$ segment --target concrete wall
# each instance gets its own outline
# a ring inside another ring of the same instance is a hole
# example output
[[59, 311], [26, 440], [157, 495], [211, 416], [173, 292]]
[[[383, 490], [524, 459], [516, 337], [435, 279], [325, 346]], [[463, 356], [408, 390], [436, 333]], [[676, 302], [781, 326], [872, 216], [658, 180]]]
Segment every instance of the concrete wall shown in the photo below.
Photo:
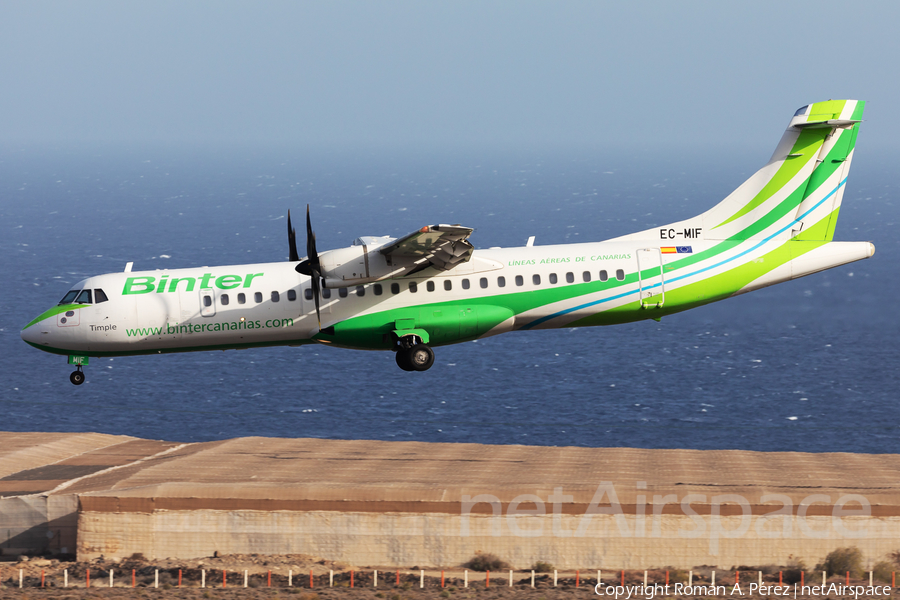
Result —
[[489, 514], [393, 513], [312, 511], [195, 510], [187, 511], [161, 510], [150, 512], [82, 512], [79, 517], [78, 559], [83, 560], [100, 556], [123, 558], [140, 551], [149, 558], [179, 557], [192, 558], [231, 553], [285, 554], [305, 553], [358, 566], [427, 566], [451, 568], [466, 562], [478, 552], [491, 552], [521, 570], [541, 560], [563, 569], [643, 569], [666, 566], [682, 569], [708, 564], [722, 568], [743, 565], [785, 564], [792, 558], [803, 560], [811, 569], [830, 551], [845, 546], [859, 546], [870, 565], [900, 548], [900, 516], [846, 516], [837, 521], [833, 516], [763, 515], [631, 515], [627, 514], [495, 516]]
[[0, 555], [37, 554], [45, 553], [58, 554], [75, 553], [76, 542], [78, 501], [76, 496], [70, 495], [53, 496], [29, 495], [24, 496], [0, 499]]

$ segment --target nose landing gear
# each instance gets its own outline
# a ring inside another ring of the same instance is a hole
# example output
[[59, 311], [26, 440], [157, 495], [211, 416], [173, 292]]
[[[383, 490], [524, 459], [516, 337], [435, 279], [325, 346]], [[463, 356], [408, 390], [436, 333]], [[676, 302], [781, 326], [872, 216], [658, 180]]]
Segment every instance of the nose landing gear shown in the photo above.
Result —
[[81, 385], [85, 380], [85, 376], [82, 370], [81, 365], [77, 365], [77, 370], [70, 374], [70, 380], [72, 384], [77, 385]]
[[88, 356], [68, 356], [68, 364], [76, 366], [76, 370], [70, 374], [70, 380], [72, 384], [77, 385], [83, 384], [85, 380], [85, 376], [82, 370], [84, 365], [88, 364]]

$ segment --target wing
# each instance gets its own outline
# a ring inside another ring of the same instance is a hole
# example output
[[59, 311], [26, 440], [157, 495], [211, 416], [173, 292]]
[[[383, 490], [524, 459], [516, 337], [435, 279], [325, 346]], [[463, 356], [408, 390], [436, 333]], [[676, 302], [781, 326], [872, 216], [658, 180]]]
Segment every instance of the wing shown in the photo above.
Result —
[[419, 230], [402, 237], [379, 249], [391, 264], [407, 264], [411, 262], [416, 266], [409, 272], [414, 272], [430, 266], [443, 271], [448, 270], [459, 264], [466, 262], [471, 258], [474, 248], [467, 240], [474, 229], [457, 225], [442, 224], [423, 227]]

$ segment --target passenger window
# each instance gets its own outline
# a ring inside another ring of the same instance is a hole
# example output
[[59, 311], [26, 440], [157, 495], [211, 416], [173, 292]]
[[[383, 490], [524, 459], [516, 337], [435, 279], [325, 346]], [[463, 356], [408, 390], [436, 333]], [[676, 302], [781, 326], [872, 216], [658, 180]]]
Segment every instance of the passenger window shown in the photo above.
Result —
[[208, 307], [212, 306], [212, 297], [207, 295], [203, 297], [203, 303], [204, 307]]
[[608, 280], [608, 275], [606, 270], [601, 270], [599, 273], [599, 278], [601, 282], [604, 282]]
[[288, 301], [296, 301], [297, 296], [296, 291], [297, 290], [291, 289], [290, 288], [287, 292], [287, 297]]
[[313, 300], [313, 292], [311, 288], [306, 288], [304, 291], [304, 296], [306, 300]]
[[356, 287], [356, 295], [359, 297], [363, 297], [365, 294], [365, 287], [361, 285]]
[[480, 278], [479, 284], [482, 289], [486, 289], [488, 286], [488, 282], [487, 278]]
[[523, 286], [524, 284], [524, 280], [523, 276], [519, 275], [518, 274], [515, 278], [515, 282], [516, 286]]
[[379, 296], [383, 294], [383, 288], [381, 284], [376, 283], [373, 287], [373, 291], [376, 296]]
[[535, 285], [540, 285], [541, 283], [541, 278], [539, 274], [535, 274], [532, 278], [534, 286]]
[[447, 292], [452, 290], [452, 281], [448, 279], [447, 278], [444, 282], [444, 288]]
[[620, 269], [619, 268], [616, 272], [616, 278], [620, 281], [624, 280], [625, 278], [625, 274], [624, 270]]
[[92, 304], [92, 293], [90, 289], [86, 289], [81, 292], [76, 300], [76, 303], [83, 304]]
[[497, 283], [498, 287], [505, 287], [505, 277], [503, 276], [498, 276]]
[[71, 290], [65, 295], [63, 299], [60, 300], [59, 304], [65, 304], [72, 303], [77, 296], [80, 290]]
[[328, 288], [322, 288], [321, 292], [324, 299], [330, 299], [332, 295], [332, 290]]
[[418, 283], [410, 281], [408, 287], [410, 292], [412, 293], [416, 293], [417, 291], [417, 284]]
[[280, 300], [280, 296], [278, 291], [272, 291], [271, 294], [271, 299], [273, 303], [275, 302], [279, 302]]
[[584, 271], [583, 274], [583, 281], [586, 282], [590, 282], [591, 280], [591, 273], [588, 271]]
[[246, 297], [244, 293], [239, 293], [237, 297], [238, 304], [242, 305], [246, 303]]
[[256, 303], [260, 303], [263, 301], [263, 297], [261, 292], [257, 292], [254, 294], [254, 298]]
[[220, 303], [224, 306], [229, 304], [229, 298], [228, 294], [223, 293], [220, 297]]
[[465, 277], [462, 281], [462, 288], [466, 290], [470, 289], [470, 283], [468, 279], [466, 278]]
[[95, 300], [97, 304], [108, 301], [106, 294], [104, 293], [102, 289], [94, 289]]
[[556, 284], [558, 280], [557, 277], [558, 276], [554, 273], [551, 273], [549, 276], [549, 280], [550, 284]]
[[569, 283], [574, 283], [574, 273], [570, 272], [569, 272], [567, 273], [566, 274], [566, 282]]
[[349, 293], [348, 288], [344, 287], [338, 289], [338, 294], [340, 298], [347, 298]]
[[435, 290], [435, 285], [433, 281], [428, 281], [426, 284], [426, 288], [428, 292], [434, 292]]
[[398, 283], [392, 283], [391, 286], [391, 293], [394, 294], [399, 294], [400, 292], [400, 287]]

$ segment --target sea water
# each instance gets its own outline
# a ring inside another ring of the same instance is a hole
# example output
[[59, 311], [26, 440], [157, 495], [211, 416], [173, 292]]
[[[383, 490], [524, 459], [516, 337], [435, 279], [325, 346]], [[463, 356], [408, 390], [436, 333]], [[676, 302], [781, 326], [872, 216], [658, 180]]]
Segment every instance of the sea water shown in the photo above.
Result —
[[693, 216], [718, 202], [765, 162], [766, 154], [744, 149], [699, 149], [691, 152], [575, 150], [335, 150], [314, 152], [288, 148], [92, 147], [4, 147], [0, 153], [0, 358], [4, 367], [0, 388], [0, 431], [93, 431], [179, 441], [206, 441], [242, 436], [307, 437], [505, 444], [900, 453], [898, 386], [897, 266], [898, 180], [888, 161], [875, 152], [858, 152], [847, 186], [835, 239], [874, 241], [878, 252], [871, 259], [654, 321], [609, 327], [520, 332], [436, 349], [436, 364], [426, 373], [406, 373], [396, 367], [392, 353], [351, 351], [320, 346], [91, 359], [84, 386], [71, 386], [66, 358], [39, 352], [19, 339], [22, 326], [62, 297], [71, 284], [91, 275], [122, 270], [132, 260], [136, 270], [287, 260], [286, 212], [292, 208], [301, 254], [305, 254], [304, 211], [309, 203], [320, 250], [348, 246], [358, 235], [401, 235], [432, 223], [459, 223], [476, 229], [470, 240], [479, 248], [521, 246], [533, 234], [537, 245], [597, 241]]

